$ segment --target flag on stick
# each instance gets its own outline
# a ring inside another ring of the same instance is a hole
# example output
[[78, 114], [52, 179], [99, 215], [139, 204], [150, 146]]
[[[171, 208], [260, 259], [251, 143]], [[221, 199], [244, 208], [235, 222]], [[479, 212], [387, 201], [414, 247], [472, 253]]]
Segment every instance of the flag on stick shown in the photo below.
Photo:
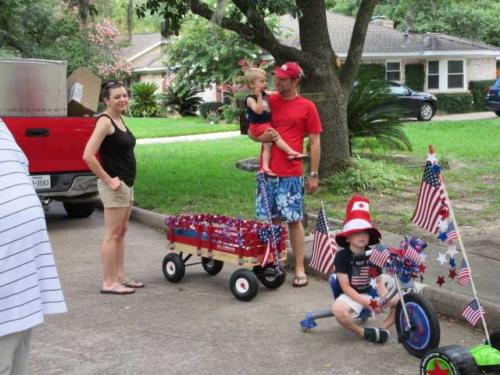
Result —
[[477, 322], [481, 319], [481, 317], [485, 315], [485, 311], [483, 307], [479, 307], [479, 305], [476, 299], [473, 299], [467, 306], [462, 314], [467, 321], [474, 326], [478, 323]]
[[376, 266], [381, 268], [385, 266], [390, 256], [390, 254], [388, 250], [386, 245], [381, 244], [377, 244], [374, 248], [369, 258], [369, 262]]
[[470, 280], [470, 273], [466, 263], [464, 259], [463, 259], [461, 263], [461, 265], [458, 275], [457, 281], [459, 285], [463, 286], [467, 284]]
[[447, 237], [446, 239], [449, 245], [453, 244], [454, 240], [456, 240], [458, 237], [457, 233], [454, 226], [453, 222], [450, 222], [446, 231], [446, 235]]
[[333, 269], [334, 257], [337, 249], [333, 234], [328, 230], [327, 219], [323, 206], [322, 206], [318, 214], [315, 230], [312, 248], [312, 254], [309, 266], [323, 273], [328, 273]]
[[444, 188], [439, 177], [440, 171], [436, 161], [434, 154], [430, 154], [426, 163], [423, 176], [420, 187], [418, 200], [416, 209], [411, 221], [418, 226], [435, 234], [439, 228], [438, 222], [441, 216], [445, 200]]

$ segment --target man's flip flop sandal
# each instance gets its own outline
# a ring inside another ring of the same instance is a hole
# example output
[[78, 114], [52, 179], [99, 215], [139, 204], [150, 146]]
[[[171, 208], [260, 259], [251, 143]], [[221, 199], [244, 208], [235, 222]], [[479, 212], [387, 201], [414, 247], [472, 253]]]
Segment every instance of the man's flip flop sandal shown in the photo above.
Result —
[[295, 276], [293, 280], [293, 287], [304, 287], [308, 285], [308, 280], [307, 276]]

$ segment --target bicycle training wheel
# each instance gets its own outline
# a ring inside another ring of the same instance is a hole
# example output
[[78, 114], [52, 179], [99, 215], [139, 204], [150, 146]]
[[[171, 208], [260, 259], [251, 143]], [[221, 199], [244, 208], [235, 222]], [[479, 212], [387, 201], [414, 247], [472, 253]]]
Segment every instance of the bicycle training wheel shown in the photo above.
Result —
[[404, 295], [405, 306], [407, 310], [411, 328], [408, 330], [405, 321], [405, 315], [402, 306], [401, 301], [397, 304], [396, 310], [395, 323], [398, 335], [398, 339], [407, 351], [416, 357], [421, 358], [429, 351], [438, 347], [440, 340], [440, 328], [438, 318], [430, 302], [419, 295], [415, 293], [409, 293]]

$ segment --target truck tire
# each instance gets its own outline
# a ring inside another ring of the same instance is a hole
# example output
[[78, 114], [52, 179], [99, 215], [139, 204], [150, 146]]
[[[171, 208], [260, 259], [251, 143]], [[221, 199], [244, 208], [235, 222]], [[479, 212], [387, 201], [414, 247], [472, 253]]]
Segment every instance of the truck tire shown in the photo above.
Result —
[[63, 202], [63, 206], [69, 217], [76, 218], [85, 218], [90, 216], [94, 212], [96, 205], [96, 201], [91, 202], [73, 203], [67, 202]]

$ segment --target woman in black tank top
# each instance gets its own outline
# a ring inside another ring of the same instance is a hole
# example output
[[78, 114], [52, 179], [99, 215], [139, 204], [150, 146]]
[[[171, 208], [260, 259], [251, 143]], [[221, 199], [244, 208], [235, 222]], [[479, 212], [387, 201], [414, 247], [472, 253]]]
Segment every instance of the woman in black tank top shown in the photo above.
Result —
[[[122, 82], [108, 82], [102, 86], [101, 98], [106, 107], [104, 113], [97, 118], [95, 129], [86, 146], [83, 157], [92, 171], [98, 178], [98, 189], [104, 208], [105, 233], [101, 246], [101, 256], [103, 277], [101, 289], [101, 293], [110, 294], [133, 294], [136, 288], [144, 287], [143, 283], [127, 278], [124, 273], [124, 239], [128, 224], [133, 201], [133, 189], [136, 173], [136, 161], [134, 151], [136, 139], [126, 126], [121, 115], [128, 107], [128, 91]], [[95, 156], [99, 153], [99, 159]]]

